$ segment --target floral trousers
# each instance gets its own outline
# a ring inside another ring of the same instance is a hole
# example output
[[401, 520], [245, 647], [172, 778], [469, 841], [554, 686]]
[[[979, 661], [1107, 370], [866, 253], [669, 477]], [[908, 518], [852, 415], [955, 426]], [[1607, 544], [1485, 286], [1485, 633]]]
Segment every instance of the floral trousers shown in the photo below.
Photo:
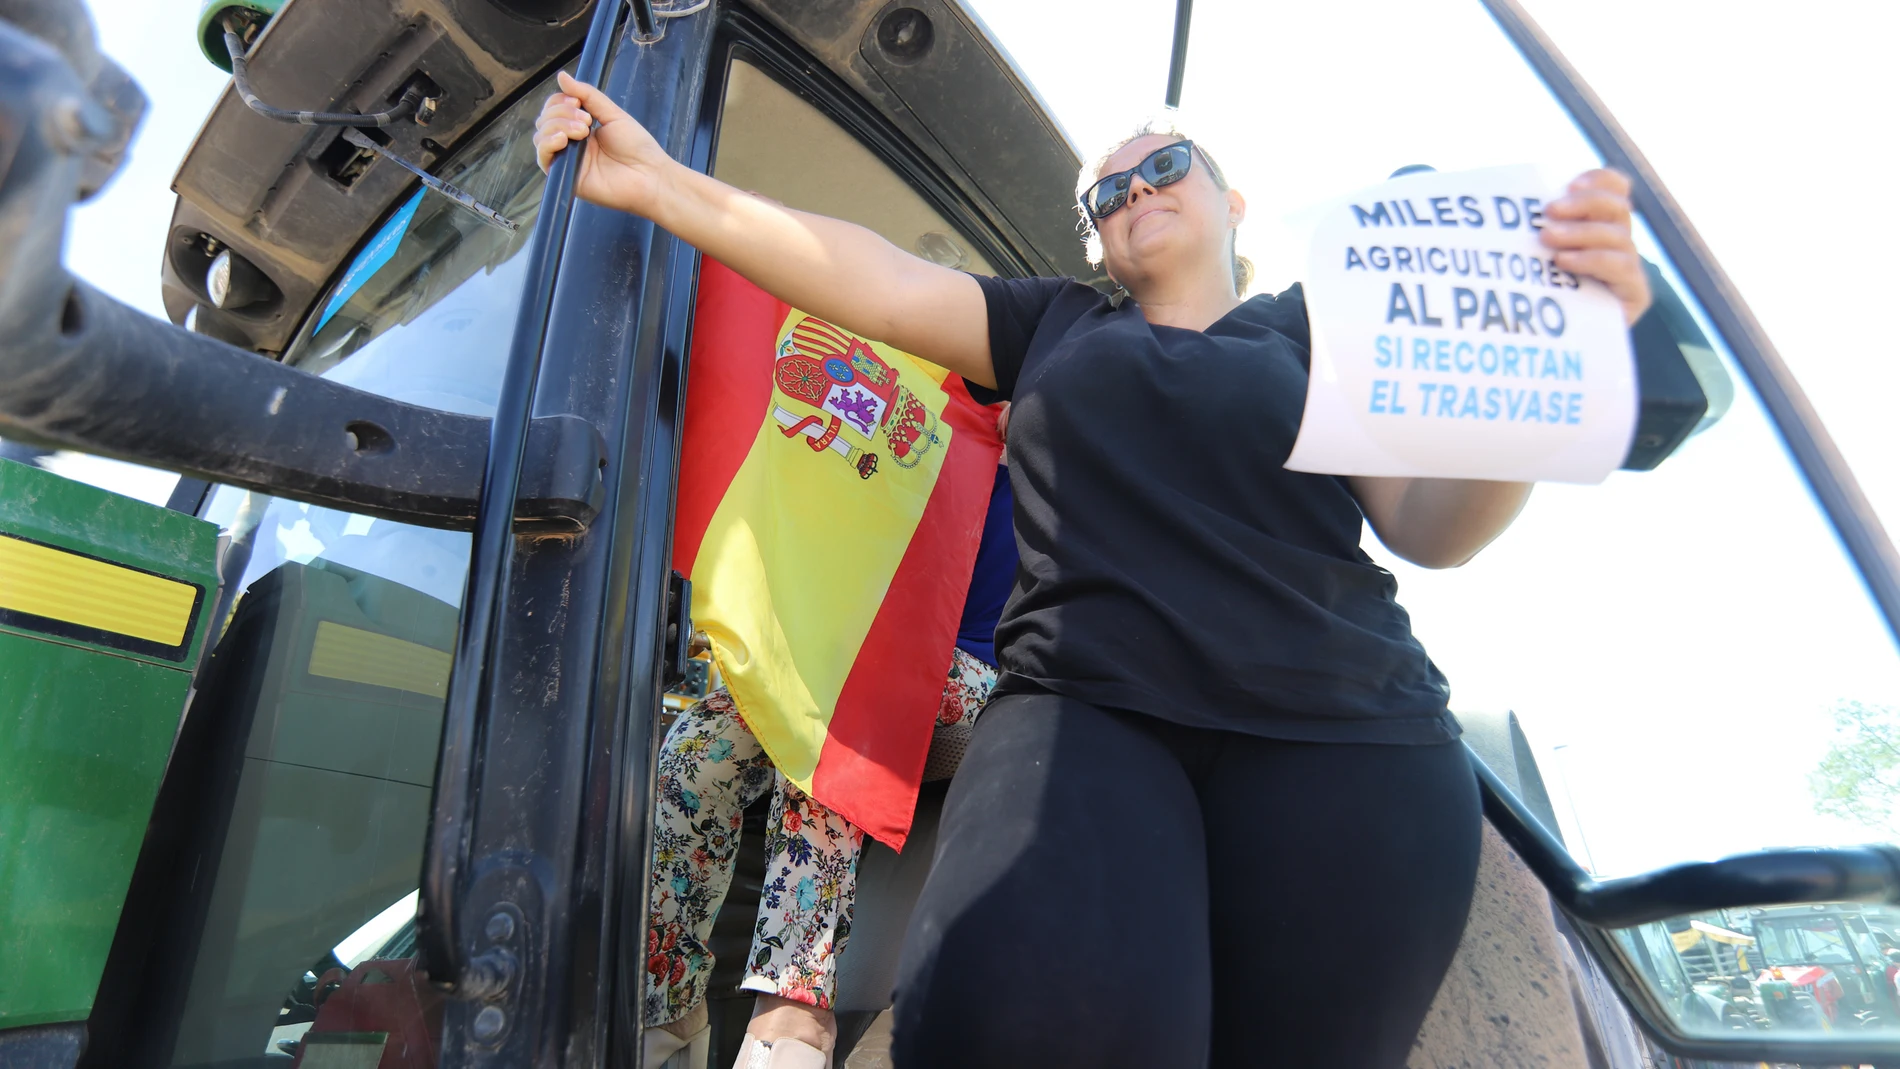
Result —
[[[670, 728], [659, 755], [644, 1006], [645, 1023], [650, 1027], [681, 1019], [703, 1000], [714, 961], [707, 942], [730, 885], [745, 807], [772, 791], [765, 843], [767, 869], [743, 989], [768, 993], [829, 1010], [835, 994], [836, 957], [849, 937], [862, 832], [810, 798], [777, 772], [722, 687], [687, 709]], [[937, 717], [940, 726], [976, 718], [996, 681], [996, 669], [957, 649]]]

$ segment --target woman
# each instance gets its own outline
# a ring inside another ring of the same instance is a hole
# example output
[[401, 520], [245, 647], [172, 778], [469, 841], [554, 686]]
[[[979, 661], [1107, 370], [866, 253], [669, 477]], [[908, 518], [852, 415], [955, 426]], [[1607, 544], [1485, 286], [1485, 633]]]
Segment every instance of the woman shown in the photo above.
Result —
[[[578, 186], [586, 199], [646, 216], [796, 307], [939, 363], [997, 399], [1011, 400], [1011, 466], [1022, 571], [996, 636], [1003, 674], [946, 804], [935, 867], [914, 914], [898, 982], [894, 1052], [898, 1066], [1400, 1066], [1457, 946], [1477, 866], [1479, 809], [1475, 785], [1446, 706], [1448, 686], [1413, 637], [1391, 581], [1358, 547], [1362, 516], [1392, 552], [1429, 568], [1460, 565], [1498, 536], [1524, 505], [1530, 486], [1457, 480], [1328, 477], [1284, 470], [1304, 402], [1308, 331], [1301, 290], [1243, 301], [1232, 237], [1247, 208], [1202, 152], [1176, 135], [1137, 135], [1083, 174], [1083, 201], [1108, 272], [1130, 298], [1115, 302], [1069, 279], [979, 280], [908, 255], [864, 228], [771, 205], [672, 162], [647, 133], [594, 89], [564, 78], [536, 133], [543, 166], [571, 140], [588, 139]], [[1626, 180], [1595, 170], [1547, 207], [1543, 237], [1561, 268], [1606, 282], [1633, 323], [1649, 306], [1648, 286], [1631, 241]]]

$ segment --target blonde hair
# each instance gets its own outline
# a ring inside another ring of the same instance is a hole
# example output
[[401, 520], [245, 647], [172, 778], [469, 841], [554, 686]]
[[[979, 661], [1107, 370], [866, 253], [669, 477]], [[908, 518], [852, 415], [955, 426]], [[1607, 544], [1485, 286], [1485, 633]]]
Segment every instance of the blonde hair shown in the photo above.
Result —
[[[1132, 133], [1108, 148], [1082, 167], [1078, 175], [1076, 190], [1076, 210], [1079, 216], [1078, 231], [1082, 235], [1087, 260], [1091, 266], [1100, 267], [1103, 261], [1103, 246], [1093, 220], [1081, 206], [1081, 198], [1115, 154], [1137, 139], [1148, 136], [1164, 136], [1179, 139], [1192, 139], [1182, 130], [1177, 112], [1168, 110], [1142, 121]], [[1234, 251], [1236, 230], [1229, 234], [1229, 250], [1233, 263], [1233, 278], [1236, 294], [1244, 294], [1253, 281], [1255, 270], [1250, 260]], [[1218, 189], [1224, 192], [1231, 188], [1219, 165], [1200, 142], [1195, 141], [1194, 151], [1206, 165], [1209, 174]]]

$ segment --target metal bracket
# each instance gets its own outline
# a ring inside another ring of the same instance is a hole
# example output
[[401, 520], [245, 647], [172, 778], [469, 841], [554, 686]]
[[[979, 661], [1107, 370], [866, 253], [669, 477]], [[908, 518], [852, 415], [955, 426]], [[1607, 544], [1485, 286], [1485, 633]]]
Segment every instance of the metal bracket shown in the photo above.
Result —
[[[468, 891], [464, 915], [469, 931], [460, 934], [466, 960], [459, 982], [446, 992], [454, 999], [445, 1012], [458, 1019], [459, 1028], [444, 1033], [464, 1037], [461, 1056], [443, 1061], [469, 1066], [527, 1064], [531, 1059], [523, 1044], [532, 1044], [534, 1037], [515, 1027], [524, 1012], [539, 1009], [538, 977], [545, 973], [546, 935], [540, 928], [546, 921], [541, 885], [532, 873], [533, 858], [511, 855], [478, 860], [477, 864], [500, 862], [479, 877]], [[437, 963], [425, 961], [432, 980], [437, 980]]]
[[662, 687], [670, 689], [688, 679], [693, 633], [691, 614], [691, 581], [675, 570], [669, 581], [667, 614], [664, 632], [664, 657], [662, 675]]
[[652, 44], [661, 40], [662, 34], [654, 13], [651, 0], [629, 0], [631, 11], [629, 30], [629, 39], [636, 44]]
[[[145, 316], [79, 282], [69, 282], [64, 299], [44, 309], [22, 301], [0, 309], [0, 405], [0, 437], [110, 456], [289, 499], [430, 527], [467, 530], [474, 526], [489, 435], [489, 420], [396, 402], [290, 368]], [[519, 525], [572, 533], [585, 529], [604, 503], [601, 476], [607, 461], [605, 443], [593, 425], [574, 415], [537, 417], [530, 425], [515, 516]]]
[[686, 17], [706, 10], [711, 6], [712, 0], [680, 0], [661, 6], [655, 6], [651, 0], [630, 0], [631, 16], [628, 37], [633, 43], [647, 45], [656, 43], [664, 37], [664, 20]]

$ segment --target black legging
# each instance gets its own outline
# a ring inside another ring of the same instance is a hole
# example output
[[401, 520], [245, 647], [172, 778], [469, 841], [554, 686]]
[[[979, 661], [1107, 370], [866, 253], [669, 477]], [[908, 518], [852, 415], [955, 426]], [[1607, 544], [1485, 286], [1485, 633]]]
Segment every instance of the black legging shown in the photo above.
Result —
[[1474, 775], [1458, 742], [1427, 746], [1292, 743], [1174, 724], [1049, 695], [1011, 695], [984, 711], [946, 803], [935, 864], [910, 923], [897, 985], [894, 1060], [899, 1069], [1298, 1067], [1304, 1069], [1401, 1067], [1456, 949], [1469, 906], [1479, 853], [1479, 804]]

